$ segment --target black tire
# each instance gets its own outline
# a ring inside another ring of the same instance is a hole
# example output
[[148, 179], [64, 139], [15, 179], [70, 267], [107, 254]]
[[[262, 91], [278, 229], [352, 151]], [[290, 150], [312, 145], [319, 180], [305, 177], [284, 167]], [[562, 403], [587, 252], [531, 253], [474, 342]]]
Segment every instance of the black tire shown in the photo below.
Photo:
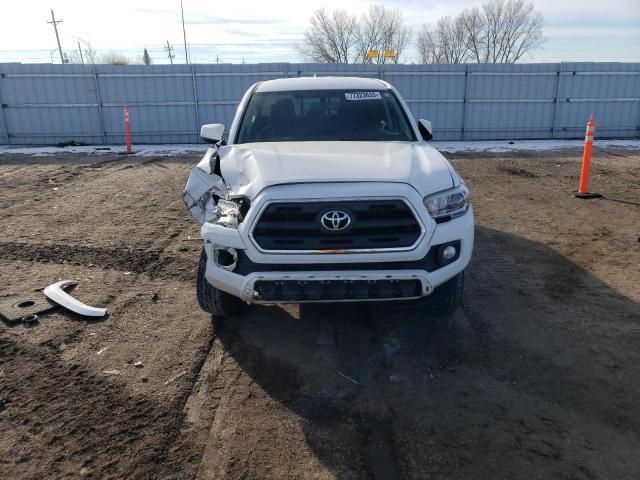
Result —
[[428, 299], [427, 309], [429, 314], [436, 317], [444, 317], [452, 315], [455, 311], [457, 307], [461, 305], [464, 288], [464, 271], [463, 271], [443, 284], [436, 288], [432, 294]]
[[216, 317], [223, 318], [232, 317], [240, 314], [246, 305], [238, 298], [230, 294], [220, 290], [211, 285], [205, 278], [207, 256], [203, 248], [199, 261], [197, 275], [197, 297], [200, 308]]

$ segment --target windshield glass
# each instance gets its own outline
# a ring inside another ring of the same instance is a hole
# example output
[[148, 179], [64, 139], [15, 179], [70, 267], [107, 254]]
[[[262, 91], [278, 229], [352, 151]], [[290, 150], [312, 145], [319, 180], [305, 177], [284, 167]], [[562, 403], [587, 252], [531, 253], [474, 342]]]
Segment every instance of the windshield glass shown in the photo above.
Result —
[[414, 141], [415, 137], [408, 120], [394, 94], [386, 90], [324, 90], [322, 91], [302, 91], [258, 92], [252, 96], [245, 110], [237, 137], [236, 143], [290, 141]]

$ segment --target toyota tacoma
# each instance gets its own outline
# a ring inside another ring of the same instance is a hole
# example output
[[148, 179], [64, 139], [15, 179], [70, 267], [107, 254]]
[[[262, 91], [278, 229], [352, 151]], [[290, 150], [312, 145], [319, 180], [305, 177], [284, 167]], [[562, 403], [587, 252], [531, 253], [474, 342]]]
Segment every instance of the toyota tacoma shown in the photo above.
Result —
[[402, 96], [386, 81], [367, 78], [325, 77], [278, 79], [256, 83], [243, 95], [228, 133], [222, 124], [203, 125], [200, 134], [211, 146], [202, 159], [192, 170], [181, 198], [200, 226], [204, 244], [197, 273], [197, 298], [201, 308], [217, 317], [234, 316], [246, 304], [420, 300], [432, 315], [448, 315], [460, 304], [464, 282], [464, 272], [473, 251], [474, 223], [468, 188], [448, 161], [427, 142], [432, 138], [430, 121], [414, 119]]

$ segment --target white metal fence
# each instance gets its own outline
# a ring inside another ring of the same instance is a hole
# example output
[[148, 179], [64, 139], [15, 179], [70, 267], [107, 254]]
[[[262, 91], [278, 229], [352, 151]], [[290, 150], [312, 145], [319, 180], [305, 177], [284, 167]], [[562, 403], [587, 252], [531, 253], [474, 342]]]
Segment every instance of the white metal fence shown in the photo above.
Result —
[[465, 65], [361, 65], [273, 63], [244, 65], [178, 65], [144, 66], [18, 64], [0, 64], [0, 144], [22, 145], [55, 144], [75, 141], [90, 144], [110, 144], [123, 142], [123, 106], [128, 105], [131, 116], [134, 143], [191, 143], [199, 141], [197, 134], [200, 124], [217, 122], [229, 125], [237, 104], [245, 90], [254, 82], [275, 78], [318, 75], [361, 76], [381, 78], [393, 84], [404, 96], [416, 117], [432, 120], [437, 140], [581, 138], [588, 115], [596, 113], [598, 138], [640, 138], [640, 63], [581, 63]]

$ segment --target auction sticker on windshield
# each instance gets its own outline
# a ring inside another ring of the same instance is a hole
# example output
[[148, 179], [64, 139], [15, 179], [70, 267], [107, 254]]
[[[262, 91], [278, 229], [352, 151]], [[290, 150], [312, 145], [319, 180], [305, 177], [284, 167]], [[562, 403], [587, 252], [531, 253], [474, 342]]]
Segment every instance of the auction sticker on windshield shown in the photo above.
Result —
[[375, 99], [380, 100], [381, 98], [380, 92], [375, 91], [363, 92], [345, 92], [346, 100], [371, 100]]

